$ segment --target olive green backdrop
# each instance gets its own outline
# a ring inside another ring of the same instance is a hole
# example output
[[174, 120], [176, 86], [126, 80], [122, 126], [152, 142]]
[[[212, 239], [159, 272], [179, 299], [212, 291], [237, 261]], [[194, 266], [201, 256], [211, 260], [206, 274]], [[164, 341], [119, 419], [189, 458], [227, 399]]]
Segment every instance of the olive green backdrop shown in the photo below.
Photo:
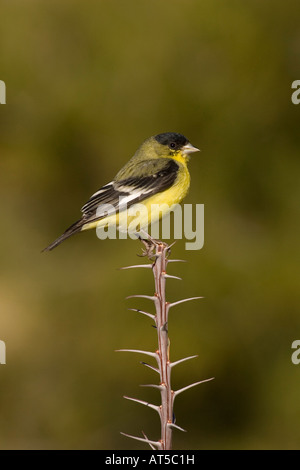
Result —
[[205, 247], [198, 252], [185, 251], [183, 240], [176, 243], [172, 256], [185, 258], [189, 263], [170, 266], [170, 273], [181, 276], [184, 281], [168, 280], [167, 293], [169, 301], [202, 294], [206, 299], [174, 308], [170, 315], [171, 359], [175, 360], [187, 355], [199, 354], [199, 358], [174, 368], [173, 385], [175, 389], [214, 375], [215, 380], [181, 394], [175, 405], [177, 423], [189, 432], [174, 432], [174, 449], [300, 448], [300, 367], [291, 363], [292, 341], [300, 339], [299, 286], [299, 181], [300, 107], [291, 103], [291, 83], [300, 77], [300, 38], [298, 2], [189, 0], [64, 1], [2, 0], [0, 24], [0, 77], [7, 85], [7, 104], [0, 107], [1, 276], [0, 281], [0, 339], [7, 343], [7, 364], [0, 366], [0, 448], [5, 449], [136, 449], [145, 447], [120, 435], [120, 431], [141, 435], [142, 429], [150, 438], [159, 439], [159, 418], [153, 411], [122, 399], [123, 394], [159, 403], [158, 391], [140, 388], [138, 384], [156, 382], [158, 376], [138, 363], [143, 357], [113, 352], [119, 348], [156, 348], [156, 335], [150, 320], [126, 309], [130, 307], [151, 308], [146, 301], [124, 300], [127, 295], [138, 293], [153, 294], [153, 280], [149, 271], [120, 271], [116, 268], [138, 261], [139, 241], [98, 241], [94, 232], [78, 235], [48, 254], [40, 251], [79, 217], [82, 204], [103, 184], [110, 180], [146, 137], [160, 132], [175, 131], [185, 134], [203, 152], [193, 155], [190, 165], [192, 184], [186, 203], [205, 203]]

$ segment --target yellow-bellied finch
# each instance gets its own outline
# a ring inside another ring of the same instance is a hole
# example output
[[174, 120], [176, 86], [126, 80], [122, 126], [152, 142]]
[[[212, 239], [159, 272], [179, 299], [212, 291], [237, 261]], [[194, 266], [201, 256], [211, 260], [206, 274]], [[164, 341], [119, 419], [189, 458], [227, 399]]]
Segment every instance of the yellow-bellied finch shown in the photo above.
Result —
[[[57, 239], [43, 251], [50, 251], [70, 236], [81, 231], [111, 224], [117, 225], [125, 212], [136, 203], [142, 203], [149, 209], [154, 205], [164, 204], [170, 207], [174, 204], [180, 203], [187, 193], [190, 185], [190, 177], [187, 166], [189, 154], [199, 150], [192, 146], [186, 137], [177, 133], [167, 132], [150, 137], [143, 143], [125, 166], [120, 170], [112, 181], [99, 189], [82, 208], [83, 216], [73, 224]], [[107, 204], [112, 205], [119, 218], [110, 216], [107, 210]], [[151, 223], [161, 216], [158, 210], [151, 213]], [[148, 217], [140, 223], [140, 228], [146, 228], [149, 222]], [[165, 213], [169, 212], [165, 208]]]

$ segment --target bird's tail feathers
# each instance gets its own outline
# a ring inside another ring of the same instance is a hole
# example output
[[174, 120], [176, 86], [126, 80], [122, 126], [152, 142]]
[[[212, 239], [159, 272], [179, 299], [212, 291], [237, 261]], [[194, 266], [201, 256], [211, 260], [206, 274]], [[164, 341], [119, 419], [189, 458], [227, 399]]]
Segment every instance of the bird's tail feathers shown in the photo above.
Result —
[[80, 232], [85, 222], [82, 218], [73, 224], [59, 237], [52, 243], [44, 249], [43, 248], [42, 252], [50, 251], [57, 247], [59, 245], [65, 240], [71, 236], [75, 234]]

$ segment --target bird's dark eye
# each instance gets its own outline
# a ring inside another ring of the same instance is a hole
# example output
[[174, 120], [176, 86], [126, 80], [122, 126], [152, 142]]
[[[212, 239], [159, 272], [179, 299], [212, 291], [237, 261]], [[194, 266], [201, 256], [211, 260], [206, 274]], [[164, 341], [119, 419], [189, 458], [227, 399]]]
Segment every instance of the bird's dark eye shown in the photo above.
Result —
[[175, 149], [176, 147], [176, 143], [175, 142], [171, 142], [169, 146], [171, 149]]

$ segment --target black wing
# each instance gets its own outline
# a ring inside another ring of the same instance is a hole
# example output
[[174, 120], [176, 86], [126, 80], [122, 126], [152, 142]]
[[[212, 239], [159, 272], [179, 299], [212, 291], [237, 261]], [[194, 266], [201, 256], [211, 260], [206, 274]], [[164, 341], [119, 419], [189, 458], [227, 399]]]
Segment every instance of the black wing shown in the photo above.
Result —
[[137, 176], [133, 176], [117, 181], [113, 181], [106, 185], [96, 192], [82, 208], [83, 215], [87, 220], [97, 218], [101, 218], [101, 208], [99, 212], [99, 206], [107, 204], [111, 204], [117, 212], [125, 205], [129, 207], [135, 203], [140, 202], [153, 195], [168, 189], [176, 181], [179, 165], [173, 159], [157, 159], [152, 161], [141, 162], [136, 166], [141, 166], [135, 170], [144, 169], [147, 164], [147, 171], [151, 170], [151, 174], [143, 175], [141, 171], [136, 171]]

